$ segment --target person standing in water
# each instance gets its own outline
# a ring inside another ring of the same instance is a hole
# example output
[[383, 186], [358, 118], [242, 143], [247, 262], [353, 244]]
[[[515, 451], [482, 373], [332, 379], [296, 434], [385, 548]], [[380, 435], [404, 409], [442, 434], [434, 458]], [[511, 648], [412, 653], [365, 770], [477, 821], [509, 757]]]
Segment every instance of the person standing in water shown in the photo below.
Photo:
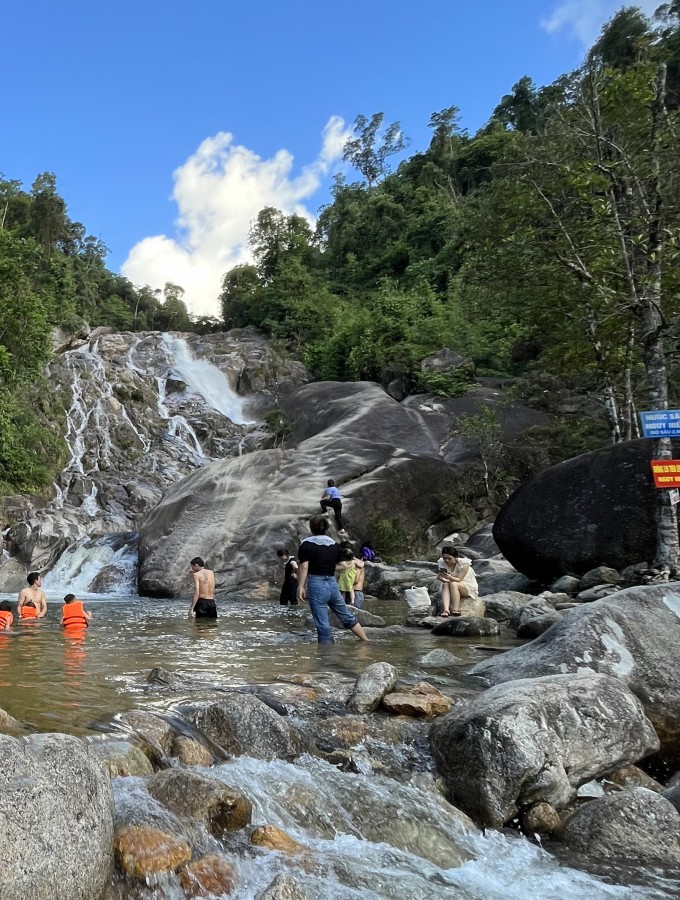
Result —
[[217, 619], [217, 613], [214, 596], [215, 588], [215, 581], [214, 572], [206, 567], [203, 559], [195, 556], [190, 565], [194, 582], [194, 593], [188, 617]]
[[320, 505], [322, 510], [322, 514], [327, 514], [328, 507], [332, 509], [334, 514], [337, 529], [340, 534], [346, 534], [342, 518], [342, 500], [340, 492], [333, 479], [329, 479], [325, 490], [320, 501]]
[[369, 640], [357, 619], [347, 608], [340, 594], [335, 576], [336, 569], [344, 568], [340, 558], [342, 548], [326, 534], [329, 526], [328, 519], [323, 515], [317, 515], [309, 521], [311, 535], [303, 540], [298, 551], [299, 568], [298, 585], [298, 600], [302, 602], [308, 600], [317, 631], [318, 641], [321, 645], [334, 643], [333, 632], [329, 622], [329, 608], [333, 611], [344, 627], [351, 630], [362, 641]]
[[19, 593], [17, 605], [17, 614], [20, 620], [35, 620], [45, 618], [47, 611], [47, 606], [44, 592], [41, 588], [42, 583], [40, 574], [36, 572], [32, 572], [27, 575], [28, 586]]
[[297, 594], [298, 582], [298, 565], [294, 556], [289, 553], [288, 549], [284, 548], [280, 548], [277, 552], [277, 556], [284, 564], [284, 580], [280, 595], [280, 605], [289, 606], [298, 606]]

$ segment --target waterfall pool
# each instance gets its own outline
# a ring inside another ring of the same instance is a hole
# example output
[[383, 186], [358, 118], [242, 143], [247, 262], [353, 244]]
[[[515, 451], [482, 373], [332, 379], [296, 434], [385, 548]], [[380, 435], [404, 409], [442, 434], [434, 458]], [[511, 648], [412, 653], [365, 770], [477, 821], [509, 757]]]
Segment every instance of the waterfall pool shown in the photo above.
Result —
[[[188, 601], [152, 600], [135, 597], [85, 600], [95, 619], [83, 637], [68, 637], [58, 625], [61, 603], [48, 593], [48, 616], [41, 624], [16, 626], [0, 636], [0, 707], [32, 729], [94, 735], [110, 729], [115, 714], [131, 709], [167, 710], [198, 694], [160, 690], [146, 681], [150, 670], [158, 665], [190, 680], [219, 685], [268, 684], [295, 674], [334, 673], [343, 683], [353, 679], [373, 661], [389, 661], [397, 667], [402, 679], [415, 682], [427, 677], [445, 692], [458, 695], [479, 690], [464, 674], [474, 662], [486, 657], [492, 645], [507, 645], [507, 637], [443, 641], [420, 629], [370, 629], [368, 645], [344, 633], [332, 647], [318, 647], [306, 607], [287, 609], [274, 604], [219, 601], [217, 622], [189, 620]], [[443, 832], [447, 821], [441, 796], [386, 776], [342, 773], [322, 759], [304, 756], [292, 763], [240, 758], [200, 771], [244, 792], [254, 804], [253, 824], [278, 824], [308, 849], [303, 860], [276, 853], [238, 852], [239, 897], [256, 898], [277, 873], [292, 872], [312, 898], [385, 898], [483, 900], [518, 900], [531, 897], [553, 900], [652, 900], [680, 895], [680, 882], [667, 880], [663, 874], [613, 868], [592, 874], [571, 867], [568, 855], [560, 860], [511, 831], [461, 835], [456, 839], [471, 858], [456, 868], [434, 864], [431, 854], [413, 852], [414, 828]], [[115, 778], [116, 810], [125, 810], [125, 819], [148, 817], [151, 800], [140, 778]], [[445, 648], [456, 655], [462, 663], [447, 670], [425, 668], [419, 661], [428, 651]], [[406, 610], [402, 604], [369, 603], [367, 608], [399, 627]], [[185, 897], [174, 875], [153, 889], [157, 900]], [[234, 850], [206, 834], [199, 837], [206, 850]], [[426, 805], [429, 825], [417, 824]], [[392, 836], [396, 828], [410, 850]]]

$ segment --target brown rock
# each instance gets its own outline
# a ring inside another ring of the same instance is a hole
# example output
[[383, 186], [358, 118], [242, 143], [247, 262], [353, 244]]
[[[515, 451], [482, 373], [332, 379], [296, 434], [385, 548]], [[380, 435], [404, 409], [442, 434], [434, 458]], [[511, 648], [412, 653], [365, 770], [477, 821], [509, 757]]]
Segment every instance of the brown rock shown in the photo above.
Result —
[[210, 854], [190, 863], [179, 872], [180, 883], [187, 896], [191, 898], [210, 896], [228, 896], [234, 893], [237, 880], [234, 867], [225, 857], [219, 854]]
[[258, 900], [308, 900], [308, 896], [302, 889], [294, 877], [289, 874], [283, 874], [278, 876], [263, 893], [259, 895]]
[[525, 810], [522, 815], [522, 827], [524, 832], [529, 836], [534, 834], [545, 835], [551, 835], [558, 830], [561, 824], [560, 816], [553, 806], [545, 802], [540, 802]]
[[361, 742], [369, 733], [369, 725], [363, 720], [357, 717], [351, 716], [342, 717], [337, 715], [336, 717], [331, 717], [327, 720], [328, 732], [338, 739], [342, 745], [349, 747], [353, 746]]
[[169, 753], [175, 733], [171, 725], [158, 715], [144, 711], [133, 711], [122, 714], [118, 720], [127, 728], [139, 737], [149, 749], [161, 755], [165, 755]]
[[451, 700], [429, 683], [421, 682], [413, 687], [403, 688], [396, 692], [387, 695], [383, 698], [382, 706], [392, 713], [416, 717], [430, 717], [442, 715], [450, 711], [453, 704]]
[[173, 871], [191, 859], [191, 849], [185, 841], [170, 835], [151, 825], [136, 825], [119, 827], [114, 836], [114, 848], [119, 865], [127, 875], [140, 879], [145, 879], [150, 876]]
[[185, 735], [176, 735], [173, 740], [171, 747], [170, 754], [178, 759], [184, 764], [190, 766], [210, 767], [214, 761], [212, 753], [199, 741]]
[[143, 751], [137, 746], [127, 741], [92, 741], [88, 743], [89, 747], [105, 766], [111, 778], [119, 776], [125, 777], [134, 776], [144, 777], [153, 774], [153, 766]]
[[147, 780], [147, 789], [153, 797], [177, 815], [205, 822], [208, 829], [213, 835], [220, 837], [223, 833], [240, 830], [250, 823], [252, 807], [248, 799], [220, 782], [187, 770], [171, 769], [158, 773]]
[[642, 787], [660, 793], [664, 791], [664, 787], [637, 766], [631, 765], [622, 768], [616, 771], [607, 777], [607, 781], [612, 782], [622, 788], [629, 788]]
[[251, 842], [253, 845], [290, 854], [296, 854], [304, 852], [306, 848], [291, 837], [284, 831], [275, 826], [269, 825], [257, 827], [251, 834]]
[[0, 709], [0, 732], [15, 734], [21, 730], [21, 726], [19, 722], [3, 709]]

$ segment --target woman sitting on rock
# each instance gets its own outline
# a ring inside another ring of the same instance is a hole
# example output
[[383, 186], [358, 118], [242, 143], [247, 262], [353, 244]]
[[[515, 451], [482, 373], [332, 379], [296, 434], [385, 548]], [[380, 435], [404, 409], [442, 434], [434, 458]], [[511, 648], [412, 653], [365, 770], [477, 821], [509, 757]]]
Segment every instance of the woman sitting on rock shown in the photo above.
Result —
[[470, 559], [459, 555], [457, 550], [452, 547], [443, 547], [442, 556], [438, 561], [438, 579], [442, 584], [442, 591], [441, 595], [442, 607], [441, 615], [445, 617], [453, 616], [457, 617], [461, 616], [461, 597], [478, 598], [478, 583]]

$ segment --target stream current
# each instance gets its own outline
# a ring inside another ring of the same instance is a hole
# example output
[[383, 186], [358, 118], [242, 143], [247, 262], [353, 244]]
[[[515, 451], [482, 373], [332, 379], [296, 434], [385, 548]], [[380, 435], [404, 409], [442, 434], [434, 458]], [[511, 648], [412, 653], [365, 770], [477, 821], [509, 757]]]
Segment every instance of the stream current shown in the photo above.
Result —
[[[218, 601], [220, 616], [216, 622], [191, 620], [187, 617], [188, 601], [152, 601], [134, 597], [85, 600], [95, 619], [83, 638], [65, 636], [58, 624], [61, 602], [48, 592], [48, 616], [41, 624], [15, 626], [10, 633], [0, 633], [0, 706], [33, 730], [95, 735], [109, 730], [116, 714], [131, 709], [166, 711], [201, 694], [159, 690], [146, 682], [150, 670], [158, 665], [192, 681], [225, 686], [273, 683], [295, 674], [335, 674], [340, 681], [354, 680], [371, 662], [387, 661], [396, 666], [403, 680], [416, 682], [426, 678], [448, 693], [459, 695], [475, 690], [463, 673], [490, 651], [479, 647], [480, 638], [445, 644], [461, 661], [458, 674], [424, 667], [417, 661], [432, 649], [442, 649], [442, 641], [419, 629], [370, 629], [370, 644], [361, 644], [350, 634], [341, 634], [335, 646], [320, 648], [306, 619], [309, 608], [287, 609], [271, 604]], [[661, 873], [581, 872], [511, 832], [461, 835], [458, 840], [472, 858], [458, 867], [446, 869], [381, 837], [395, 819], [403, 826], [427, 813], [429, 828], [446, 827], [441, 798], [386, 777], [342, 773], [321, 759], [304, 756], [294, 763], [266, 762], [244, 757], [201, 771], [244, 792], [254, 804], [253, 824], [277, 824], [308, 848], [313, 863], [282, 859], [279, 853], [241, 857], [238, 866], [241, 898], [255, 898], [279, 872], [291, 871], [313, 898], [385, 898], [483, 900], [573, 900], [638, 900], [680, 896], [680, 883], [667, 881]], [[140, 778], [115, 778], [116, 807], [148, 819], [151, 800]], [[402, 623], [406, 609], [399, 603], [375, 603], [368, 607], [394, 625]], [[144, 895], [159, 900], [172, 900], [185, 896], [172, 877]], [[506, 641], [484, 638], [485, 648]], [[301, 797], [307, 805], [304, 816], [300, 811]], [[205, 834], [206, 851], [214, 840]]]

